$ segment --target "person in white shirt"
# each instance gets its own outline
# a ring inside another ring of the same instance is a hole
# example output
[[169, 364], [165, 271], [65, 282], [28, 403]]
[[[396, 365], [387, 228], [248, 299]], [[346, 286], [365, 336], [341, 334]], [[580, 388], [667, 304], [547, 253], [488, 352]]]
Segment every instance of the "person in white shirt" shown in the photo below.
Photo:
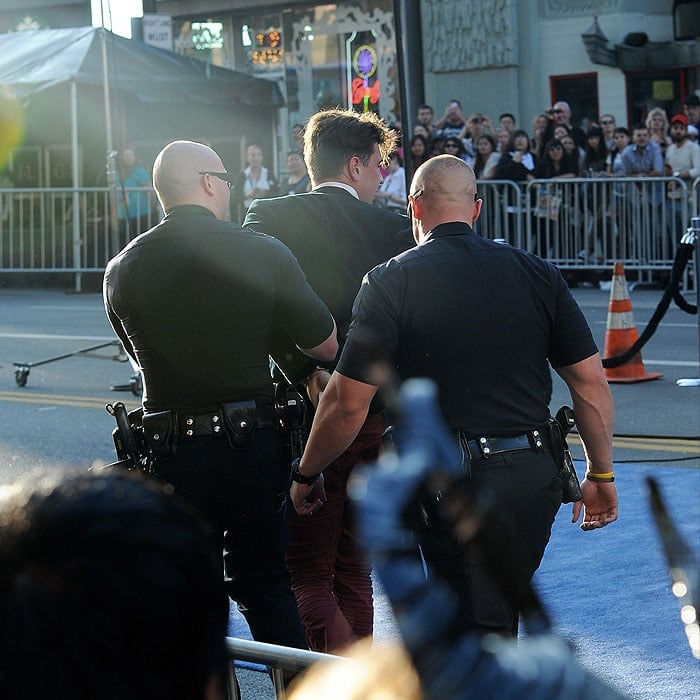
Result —
[[407, 206], [406, 180], [405, 169], [403, 168], [399, 154], [395, 152], [390, 157], [388, 168], [388, 172], [375, 196], [375, 203], [390, 209], [404, 212]]
[[231, 197], [232, 207], [232, 218], [236, 221], [241, 221], [253, 200], [260, 198], [274, 197], [277, 193], [277, 182], [268, 168], [263, 165], [263, 153], [261, 147], [256, 144], [250, 144], [246, 150], [246, 158], [247, 166], [241, 171], [233, 184], [233, 189]]
[[[688, 118], [683, 114], [678, 114], [671, 119], [670, 134], [673, 143], [667, 147], [665, 157], [664, 174], [676, 178], [668, 183], [666, 194], [665, 225], [671, 240], [679, 240], [689, 223], [690, 212], [694, 211], [692, 182], [700, 176], [700, 146], [688, 138]], [[677, 179], [684, 180], [688, 188], [682, 188]]]

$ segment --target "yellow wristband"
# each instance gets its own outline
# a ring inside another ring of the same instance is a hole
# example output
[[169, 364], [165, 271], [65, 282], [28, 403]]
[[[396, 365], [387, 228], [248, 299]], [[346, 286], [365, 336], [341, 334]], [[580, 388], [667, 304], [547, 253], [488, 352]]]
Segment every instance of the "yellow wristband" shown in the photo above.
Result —
[[603, 473], [599, 472], [592, 472], [588, 469], [585, 474], [585, 478], [597, 482], [605, 483], [608, 482], [613, 482], [615, 478], [613, 471]]

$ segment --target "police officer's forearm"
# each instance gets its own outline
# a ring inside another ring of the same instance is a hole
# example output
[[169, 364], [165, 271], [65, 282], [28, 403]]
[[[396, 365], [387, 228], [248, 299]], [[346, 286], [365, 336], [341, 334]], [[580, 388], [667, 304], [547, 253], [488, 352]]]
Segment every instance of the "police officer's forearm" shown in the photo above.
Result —
[[590, 471], [607, 472], [612, 470], [612, 442], [614, 418], [614, 408], [611, 392], [603, 373], [600, 357], [598, 353], [572, 366], [558, 368], [557, 371], [567, 384], [571, 394], [578, 431], [583, 443], [587, 461], [587, 466]]
[[305, 476], [311, 476], [320, 472], [344, 452], [350, 446], [360, 430], [367, 416], [368, 409], [377, 387], [356, 381], [334, 372], [320, 400], [308, 441], [299, 465], [299, 472]]
[[607, 472], [612, 471], [612, 463], [613, 410], [611, 397], [608, 389], [607, 393], [602, 391], [574, 398], [573, 405], [578, 431], [583, 443], [588, 469], [592, 472]]

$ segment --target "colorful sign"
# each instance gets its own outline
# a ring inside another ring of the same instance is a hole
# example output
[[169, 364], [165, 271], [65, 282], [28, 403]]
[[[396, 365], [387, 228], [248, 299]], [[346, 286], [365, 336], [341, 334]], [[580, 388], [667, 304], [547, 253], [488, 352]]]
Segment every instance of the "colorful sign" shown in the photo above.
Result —
[[370, 111], [370, 104], [376, 105], [380, 97], [380, 80], [370, 80], [376, 72], [378, 63], [376, 50], [371, 46], [366, 44], [358, 47], [354, 53], [352, 68], [357, 77], [354, 77], [351, 82], [352, 93], [351, 98], [353, 106], [362, 104], [362, 112]]

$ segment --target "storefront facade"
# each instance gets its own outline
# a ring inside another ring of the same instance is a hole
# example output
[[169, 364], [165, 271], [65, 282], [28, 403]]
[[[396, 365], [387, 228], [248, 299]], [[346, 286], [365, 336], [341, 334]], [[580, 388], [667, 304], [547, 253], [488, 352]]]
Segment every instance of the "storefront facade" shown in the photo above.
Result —
[[[531, 0], [525, 3], [514, 0], [420, 0], [424, 74], [410, 79], [422, 81], [422, 93], [439, 115], [449, 99], [460, 99], [467, 113], [480, 110], [495, 119], [502, 111], [514, 112], [520, 125], [529, 130], [531, 119], [558, 98], [571, 101], [576, 123], [611, 111], [621, 125], [642, 119], [653, 106], [661, 106], [671, 113], [680, 110], [684, 96], [698, 90], [697, 30], [687, 18], [700, 13], [700, 3], [662, 0]], [[149, 5], [172, 17], [173, 50], [279, 82], [288, 104], [280, 118], [281, 146], [290, 146], [291, 127], [320, 108], [337, 105], [376, 111], [390, 123], [401, 119], [393, 0], [345, 0], [341, 2], [255, 2], [240, 0], [158, 0]], [[592, 27], [599, 31], [600, 52], [591, 47]], [[685, 34], [675, 26], [685, 21]]]
[[78, 27], [91, 25], [91, 5], [89, 0], [3, 0], [0, 4], [0, 33], [37, 29]]
[[218, 65], [249, 73], [278, 83], [287, 104], [279, 113], [276, 153], [266, 154], [278, 162], [284, 162], [284, 153], [295, 146], [292, 135], [294, 125], [304, 123], [309, 116], [320, 109], [338, 106], [375, 111], [392, 123], [399, 118], [399, 89], [397, 76], [395, 31], [392, 0], [367, 0], [360, 2], [327, 3], [291, 2], [265, 4], [248, 2], [246, 7], [236, 7], [242, 3], [229, 2], [226, 9], [217, 9], [222, 3], [187, 2], [156, 2], [158, 13], [172, 13], [173, 50]]

